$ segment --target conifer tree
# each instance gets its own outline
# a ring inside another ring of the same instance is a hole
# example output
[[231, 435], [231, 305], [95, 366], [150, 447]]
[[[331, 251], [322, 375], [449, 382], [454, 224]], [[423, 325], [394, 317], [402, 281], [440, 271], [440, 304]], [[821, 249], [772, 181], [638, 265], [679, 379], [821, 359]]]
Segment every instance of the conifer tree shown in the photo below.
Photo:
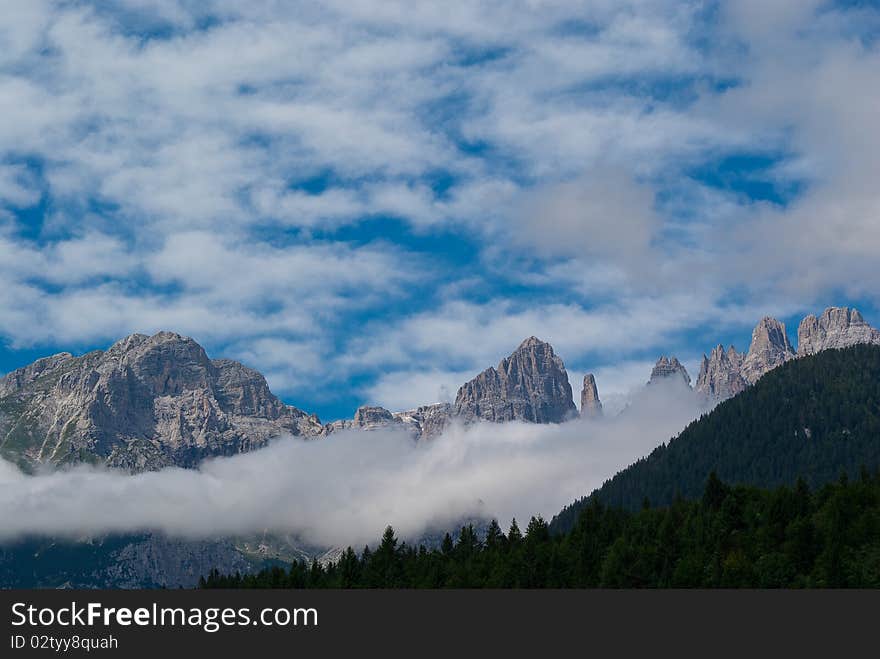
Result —
[[501, 549], [506, 538], [503, 533], [496, 519], [493, 518], [488, 527], [485, 540], [485, 545], [488, 550], [493, 551]]
[[507, 536], [508, 541], [510, 545], [514, 546], [518, 545], [522, 538], [522, 534], [517, 523], [515, 518], [513, 518]]
[[445, 555], [450, 555], [454, 548], [454, 544], [451, 535], [447, 532], [444, 536], [441, 545], [441, 552]]

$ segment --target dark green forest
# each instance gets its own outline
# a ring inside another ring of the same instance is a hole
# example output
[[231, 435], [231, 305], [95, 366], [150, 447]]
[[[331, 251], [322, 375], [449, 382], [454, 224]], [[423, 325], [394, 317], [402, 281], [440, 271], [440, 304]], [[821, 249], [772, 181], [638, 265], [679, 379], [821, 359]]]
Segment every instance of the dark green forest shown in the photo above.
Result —
[[[612, 478], [593, 494], [608, 506], [638, 510], [646, 499], [653, 505], [668, 506], [678, 495], [688, 499], [699, 497], [709, 472], [715, 471], [724, 482], [772, 488], [784, 484], [792, 485], [801, 477], [814, 488], [836, 479], [843, 472], [856, 477], [862, 464], [872, 469], [880, 464], [880, 346], [860, 345], [841, 350], [829, 350], [785, 363], [762, 377], [754, 386], [717, 406], [713, 411], [690, 424], [678, 436]], [[571, 530], [581, 508], [588, 504], [588, 496], [563, 509], [550, 524], [554, 531]]]
[[400, 544], [389, 526], [378, 546], [358, 554], [349, 547], [337, 562], [324, 566], [318, 563], [295, 562], [287, 569], [276, 567], [251, 575], [221, 575], [215, 571], [199, 582], [205, 588], [537, 588], [602, 587], [619, 588], [698, 587], [880, 587], [880, 472], [863, 471], [855, 481], [845, 476], [812, 492], [805, 481], [771, 490], [745, 486], [728, 486], [711, 473], [701, 497], [692, 501], [677, 498], [670, 506], [633, 511], [607, 507], [594, 497], [579, 512], [572, 530], [554, 535], [544, 520], [533, 517], [522, 533], [514, 521], [506, 535], [494, 521], [481, 539], [471, 525], [462, 528], [455, 543], [448, 534], [439, 550]]

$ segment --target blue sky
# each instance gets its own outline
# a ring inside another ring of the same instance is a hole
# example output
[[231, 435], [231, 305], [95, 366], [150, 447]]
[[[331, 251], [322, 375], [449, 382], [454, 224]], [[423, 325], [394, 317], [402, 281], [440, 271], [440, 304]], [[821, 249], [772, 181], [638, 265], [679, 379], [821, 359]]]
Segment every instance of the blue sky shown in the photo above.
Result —
[[263, 371], [280, 397], [327, 420], [349, 415], [362, 402], [400, 409], [453, 396], [458, 385], [534, 334], [552, 342], [577, 382], [586, 370], [596, 371], [600, 393], [619, 393], [645, 380], [658, 354], [675, 353], [691, 367], [718, 341], [746, 348], [752, 326], [765, 313], [785, 320], [793, 342], [799, 317], [832, 304], [856, 305], [874, 325], [880, 324], [877, 272], [880, 250], [880, 135], [875, 122], [880, 100], [880, 10], [876, 3], [746, 0], [735, 3], [595, 0], [591, 2], [343, 2], [299, 3], [165, 0], [108, 2], [6, 2], [0, 29], [0, 373], [55, 351], [100, 348], [129, 333], [174, 330], [194, 337], [214, 356], [234, 357]]

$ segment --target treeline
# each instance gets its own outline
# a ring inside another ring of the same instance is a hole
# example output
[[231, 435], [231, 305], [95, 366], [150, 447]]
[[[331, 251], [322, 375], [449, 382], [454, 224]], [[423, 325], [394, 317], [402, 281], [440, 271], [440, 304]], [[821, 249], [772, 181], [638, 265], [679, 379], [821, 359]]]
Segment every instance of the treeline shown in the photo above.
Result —
[[[763, 376], [756, 384], [689, 425], [680, 435], [607, 481], [595, 494], [607, 505], [638, 511], [646, 497], [653, 505], [668, 506], [677, 495], [689, 499], [699, 497], [708, 474], [714, 470], [725, 482], [770, 488], [793, 484], [801, 476], [813, 489], [838, 478], [842, 471], [857, 477], [861, 465], [880, 466], [880, 346], [860, 345], [840, 350], [829, 350], [787, 362]], [[581, 508], [588, 504], [588, 496], [561, 510], [551, 524], [554, 531], [570, 531]]]
[[359, 556], [349, 547], [337, 562], [326, 565], [302, 561], [250, 575], [222, 575], [215, 571], [199, 582], [204, 588], [413, 588], [724, 587], [880, 587], [880, 474], [863, 470], [859, 479], [842, 478], [813, 492], [803, 479], [794, 486], [770, 490], [724, 484], [713, 472], [706, 483], [701, 498], [691, 501], [676, 499], [669, 507], [634, 510], [606, 507], [595, 497], [579, 512], [573, 528], [565, 534], [552, 534], [544, 520], [533, 517], [522, 533], [515, 521], [505, 534], [495, 521], [481, 539], [470, 525], [462, 529], [456, 542], [447, 534], [439, 550], [415, 547], [399, 542], [390, 526], [375, 549], [365, 548]]

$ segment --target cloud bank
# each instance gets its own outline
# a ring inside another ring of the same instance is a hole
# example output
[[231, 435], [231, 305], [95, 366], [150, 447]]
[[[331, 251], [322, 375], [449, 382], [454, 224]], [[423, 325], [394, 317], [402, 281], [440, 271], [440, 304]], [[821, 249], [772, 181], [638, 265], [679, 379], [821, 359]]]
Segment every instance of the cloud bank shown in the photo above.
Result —
[[701, 411], [696, 395], [673, 382], [639, 390], [624, 414], [596, 421], [574, 421], [559, 425], [509, 424], [480, 424], [467, 428], [455, 427], [435, 439], [416, 443], [406, 434], [389, 431], [335, 433], [325, 440], [304, 441], [286, 437], [257, 452], [207, 461], [197, 470], [170, 469], [131, 476], [83, 467], [35, 476], [24, 475], [9, 463], [0, 462], [0, 509], [6, 511], [0, 531], [2, 541], [35, 534], [76, 538], [144, 530], [161, 531], [174, 537], [201, 538], [275, 531], [291, 532], [313, 546], [356, 546], [375, 541], [386, 524], [392, 524], [403, 537], [416, 538], [430, 529], [446, 529], [467, 517], [496, 518], [506, 525], [514, 516], [521, 522], [538, 513], [548, 518], [678, 432]]

